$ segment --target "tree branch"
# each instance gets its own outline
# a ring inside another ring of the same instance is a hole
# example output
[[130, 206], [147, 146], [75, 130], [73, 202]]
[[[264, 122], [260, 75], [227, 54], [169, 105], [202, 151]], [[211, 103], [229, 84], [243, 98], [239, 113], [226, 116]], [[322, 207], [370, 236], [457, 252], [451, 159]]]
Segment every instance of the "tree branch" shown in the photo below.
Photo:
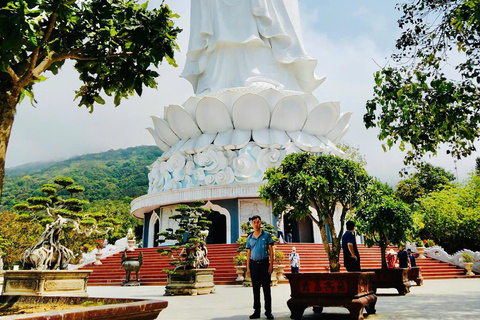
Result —
[[13, 69], [9, 66], [7, 68], [7, 72], [10, 76], [12, 80], [14, 83], [18, 83], [19, 79], [20, 80], [19, 78]]
[[24, 73], [28, 76], [36, 69], [35, 65], [36, 66], [42, 44], [46, 42], [49, 38], [54, 28], [56, 20], [57, 14], [58, 13], [53, 13], [50, 18], [49, 24], [46, 30], [43, 38], [40, 44], [38, 44], [31, 56], [30, 59], [30, 65], [26, 73]]

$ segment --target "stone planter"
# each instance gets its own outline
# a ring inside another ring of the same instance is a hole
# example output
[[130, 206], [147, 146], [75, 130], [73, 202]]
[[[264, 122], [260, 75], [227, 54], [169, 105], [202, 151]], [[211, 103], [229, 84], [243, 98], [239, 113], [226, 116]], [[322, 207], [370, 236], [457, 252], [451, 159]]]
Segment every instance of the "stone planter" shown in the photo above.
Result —
[[102, 262], [100, 261], [102, 256], [102, 253], [100, 252], [96, 252], [98, 253], [95, 253], [96, 262], [95, 260], [94, 265], [102, 265]]
[[214, 293], [214, 285], [213, 278], [215, 269], [211, 268], [207, 268], [205, 269], [178, 270], [174, 273], [168, 274], [167, 283], [165, 290], [165, 295], [197, 295]]
[[276, 275], [277, 277], [278, 283], [284, 283], [288, 282], [284, 276], [284, 271], [285, 265], [280, 265], [282, 264], [274, 266], [274, 270], [276, 271]]
[[419, 267], [413, 267], [408, 270], [408, 280], [410, 281], [414, 281], [418, 287], [423, 285], [423, 277], [421, 273], [421, 268]]
[[12, 305], [18, 307], [21, 311], [22, 305], [29, 304], [53, 304], [80, 305], [88, 301], [96, 305], [91, 307], [73, 307], [68, 309], [28, 314], [10, 315], [5, 319], [14, 320], [26, 319], [31, 320], [43, 320], [47, 319], [52, 320], [100, 320], [104, 319], [111, 320], [150, 320], [157, 319], [160, 312], [167, 307], [168, 301], [154, 300], [126, 299], [94, 298], [76, 297], [37, 297], [15, 296], [4, 296], [0, 298], [0, 305], [5, 306]]
[[419, 256], [418, 255], [418, 259], [424, 259], [426, 258], [424, 254], [425, 247], [417, 247], [417, 251]]
[[4, 285], [2, 291], [2, 295], [35, 296], [75, 296], [88, 297], [86, 290], [88, 277], [92, 270], [22, 270], [20, 271], [5, 271], [4, 278]]
[[467, 276], [472, 276], [476, 275], [472, 272], [473, 264], [474, 263], [471, 262], [463, 264], [465, 265], [466, 273]]
[[242, 266], [235, 266], [236, 271], [237, 275], [236, 281], [242, 281], [242, 283], [245, 279], [246, 266], [240, 265]]
[[364, 307], [368, 314], [375, 314], [375, 305], [377, 298], [373, 291], [371, 284], [374, 274], [373, 272], [344, 272], [340, 273], [310, 273], [286, 274], [290, 284], [291, 292], [291, 298], [286, 302], [291, 312], [291, 318], [297, 320], [302, 318], [304, 311], [307, 307], [314, 307], [314, 312], [319, 313], [323, 312], [323, 307], [344, 307], [348, 309], [350, 313], [350, 319], [360, 320], [364, 319], [363, 314]]
[[411, 285], [408, 278], [408, 268], [392, 268], [390, 269], [364, 269], [363, 271], [375, 272], [375, 276], [373, 280], [373, 284], [375, 293], [378, 288], [396, 288], [400, 296], [409, 293], [409, 289]]
[[243, 282], [243, 286], [246, 287], [251, 287], [252, 285], [251, 278], [245, 271], [245, 276], [244, 276], [245, 278]]
[[271, 274], [271, 286], [277, 286], [278, 282], [277, 277], [277, 268], [275, 265]]

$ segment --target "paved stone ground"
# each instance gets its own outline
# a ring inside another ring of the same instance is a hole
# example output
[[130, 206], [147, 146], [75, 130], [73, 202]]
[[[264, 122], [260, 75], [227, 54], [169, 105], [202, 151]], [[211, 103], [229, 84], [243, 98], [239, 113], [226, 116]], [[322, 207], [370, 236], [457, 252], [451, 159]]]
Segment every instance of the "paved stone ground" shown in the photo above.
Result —
[[[422, 287], [412, 287], [410, 293], [405, 296], [396, 296], [396, 290], [386, 289], [380, 289], [378, 293], [377, 314], [364, 317], [368, 320], [412, 319], [419, 320], [433, 320], [480, 319], [480, 279], [427, 280]], [[160, 313], [159, 319], [166, 320], [246, 320], [253, 311], [252, 307], [253, 301], [251, 288], [246, 288], [239, 286], [216, 286], [216, 294], [197, 296], [163, 296], [164, 286], [144, 286], [142, 287], [88, 287], [88, 294], [93, 297], [123, 297], [167, 300], [169, 304], [168, 308]], [[273, 306], [273, 313], [278, 320], [290, 320], [290, 314], [286, 303], [290, 295], [289, 284], [283, 284], [272, 288]], [[347, 310], [343, 308], [325, 308], [321, 315], [313, 313], [312, 309], [308, 308], [305, 312], [303, 319], [308, 320], [345, 320], [349, 319]]]

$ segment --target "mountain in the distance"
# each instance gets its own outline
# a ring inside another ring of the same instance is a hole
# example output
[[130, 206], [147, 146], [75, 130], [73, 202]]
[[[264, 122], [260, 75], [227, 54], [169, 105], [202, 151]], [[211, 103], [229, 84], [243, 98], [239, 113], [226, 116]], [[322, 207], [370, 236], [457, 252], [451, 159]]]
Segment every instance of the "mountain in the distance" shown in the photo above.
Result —
[[100, 153], [77, 156], [63, 161], [47, 163], [31, 163], [8, 169], [6, 173], [0, 209], [9, 209], [15, 204], [33, 195], [41, 195], [39, 189], [43, 184], [52, 182], [53, 178], [60, 176], [68, 176], [74, 179], [77, 184], [83, 185], [86, 189], [84, 193], [86, 199], [90, 201], [108, 199], [114, 200], [129, 197], [134, 198], [146, 194], [148, 189], [148, 171], [147, 166], [151, 164], [161, 155], [161, 151], [155, 146], [140, 146], [125, 149], [113, 150]]
[[8, 168], [5, 169], [5, 174], [11, 176], [30, 174], [31, 173], [45, 169], [61, 161], [62, 160], [57, 160], [59, 161], [47, 161], [31, 162], [17, 166]]

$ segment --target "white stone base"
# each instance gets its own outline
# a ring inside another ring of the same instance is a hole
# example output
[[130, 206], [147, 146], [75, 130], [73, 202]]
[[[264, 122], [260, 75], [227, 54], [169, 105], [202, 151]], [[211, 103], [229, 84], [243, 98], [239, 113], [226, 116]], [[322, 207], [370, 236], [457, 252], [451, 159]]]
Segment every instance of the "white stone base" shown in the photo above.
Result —
[[87, 297], [87, 279], [92, 270], [22, 270], [20, 271], [5, 271], [4, 278], [4, 285], [2, 291], [2, 295], [42, 296], [74, 296]]

